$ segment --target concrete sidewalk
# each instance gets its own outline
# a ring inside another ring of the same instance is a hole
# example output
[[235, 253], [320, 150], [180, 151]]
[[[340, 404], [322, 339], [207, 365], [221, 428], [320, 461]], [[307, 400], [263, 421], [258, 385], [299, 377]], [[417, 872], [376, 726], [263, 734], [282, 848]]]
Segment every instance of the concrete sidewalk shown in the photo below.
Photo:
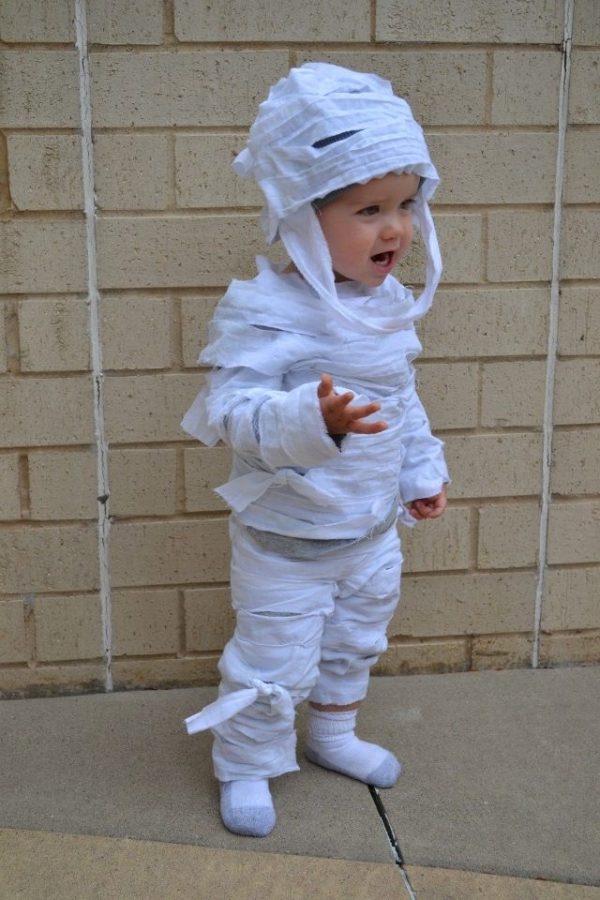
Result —
[[[600, 667], [535, 671], [488, 672], [375, 679], [360, 719], [360, 734], [392, 748], [404, 762], [405, 771], [396, 788], [379, 793], [407, 866], [403, 869], [395, 862], [383, 821], [367, 786], [311, 765], [300, 756], [301, 771], [272, 783], [279, 823], [268, 839], [241, 838], [227, 832], [219, 822], [217, 790], [210, 771], [210, 735], [186, 736], [181, 720], [214, 698], [214, 688], [126, 693], [0, 702], [0, 898], [36, 900], [238, 898], [416, 898], [430, 900], [600, 898]], [[306, 714], [299, 712], [299, 749], [303, 738]]]

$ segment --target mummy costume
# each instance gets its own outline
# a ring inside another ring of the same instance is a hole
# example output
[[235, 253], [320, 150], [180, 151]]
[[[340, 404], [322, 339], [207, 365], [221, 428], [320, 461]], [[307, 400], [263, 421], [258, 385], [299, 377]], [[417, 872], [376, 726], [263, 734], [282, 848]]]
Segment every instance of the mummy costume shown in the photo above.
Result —
[[[231, 479], [217, 490], [231, 508], [232, 563], [231, 585], [238, 626], [220, 661], [221, 682], [218, 700], [185, 721], [190, 734], [211, 727], [215, 736], [213, 755], [216, 776], [221, 783], [255, 782], [296, 770], [294, 708], [305, 697], [319, 704], [349, 705], [365, 697], [370, 668], [387, 645], [385, 631], [398, 601], [401, 556], [395, 518], [414, 524], [404, 504], [438, 494], [448, 478], [441, 442], [433, 437], [416, 389], [412, 361], [421, 349], [413, 324], [428, 310], [441, 274], [441, 261], [428, 201], [439, 182], [422, 134], [407, 105], [381, 78], [313, 62], [292, 71], [272, 88], [251, 130], [248, 144], [233, 164], [238, 174], [255, 177], [265, 196], [264, 228], [269, 243], [280, 238], [298, 271], [290, 274], [260, 258], [258, 275], [249, 282], [233, 281], [215, 313], [208, 345], [198, 361], [214, 368], [182, 423], [187, 432], [210, 446], [221, 440], [234, 450]], [[392, 173], [415, 173], [421, 180], [412, 215], [423, 236], [427, 257], [425, 287], [419, 299], [390, 275], [375, 289], [353, 282], [335, 283], [330, 253], [312, 203], [350, 186]], [[378, 434], [328, 435], [316, 392], [323, 371], [332, 375], [336, 392], [353, 391], [356, 405], [377, 400], [388, 429]], [[394, 782], [400, 768], [392, 755], [371, 744], [360, 775], [342, 762], [331, 766], [320, 752], [318, 720], [307, 755], [314, 761], [384, 787]]]

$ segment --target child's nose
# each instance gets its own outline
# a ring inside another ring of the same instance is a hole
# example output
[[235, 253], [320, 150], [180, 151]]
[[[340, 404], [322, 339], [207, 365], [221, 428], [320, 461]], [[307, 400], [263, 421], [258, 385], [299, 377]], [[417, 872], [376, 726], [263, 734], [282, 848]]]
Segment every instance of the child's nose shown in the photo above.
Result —
[[407, 224], [407, 222], [410, 218], [403, 209], [395, 213], [390, 215], [386, 220], [383, 226], [381, 234], [383, 239], [393, 239], [403, 232]]

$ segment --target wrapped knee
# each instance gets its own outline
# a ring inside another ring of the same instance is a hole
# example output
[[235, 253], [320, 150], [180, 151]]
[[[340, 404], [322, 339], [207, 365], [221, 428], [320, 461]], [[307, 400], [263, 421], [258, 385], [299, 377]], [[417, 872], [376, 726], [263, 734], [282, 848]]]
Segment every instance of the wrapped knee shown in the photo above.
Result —
[[279, 685], [289, 691], [296, 703], [308, 695], [318, 678], [323, 617], [311, 615], [268, 615], [240, 610], [237, 614], [237, 623], [234, 635], [225, 648], [219, 667], [223, 680], [236, 687], [244, 687], [252, 684], [252, 680], [256, 678]]

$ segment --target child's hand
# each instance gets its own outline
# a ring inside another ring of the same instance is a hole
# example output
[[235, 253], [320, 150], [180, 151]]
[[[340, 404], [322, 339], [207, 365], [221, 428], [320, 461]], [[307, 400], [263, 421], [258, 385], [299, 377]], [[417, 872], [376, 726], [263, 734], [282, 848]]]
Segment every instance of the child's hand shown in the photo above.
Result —
[[430, 498], [418, 499], [406, 504], [411, 516], [418, 520], [433, 519], [440, 517], [443, 513], [447, 505], [447, 490], [444, 484], [440, 493]]
[[364, 423], [362, 420], [380, 409], [380, 403], [373, 402], [363, 406], [351, 407], [349, 405], [355, 396], [350, 392], [339, 395], [335, 393], [331, 376], [323, 373], [317, 391], [322, 415], [329, 435], [341, 435], [349, 432], [367, 434], [379, 433], [388, 427], [386, 422]]

